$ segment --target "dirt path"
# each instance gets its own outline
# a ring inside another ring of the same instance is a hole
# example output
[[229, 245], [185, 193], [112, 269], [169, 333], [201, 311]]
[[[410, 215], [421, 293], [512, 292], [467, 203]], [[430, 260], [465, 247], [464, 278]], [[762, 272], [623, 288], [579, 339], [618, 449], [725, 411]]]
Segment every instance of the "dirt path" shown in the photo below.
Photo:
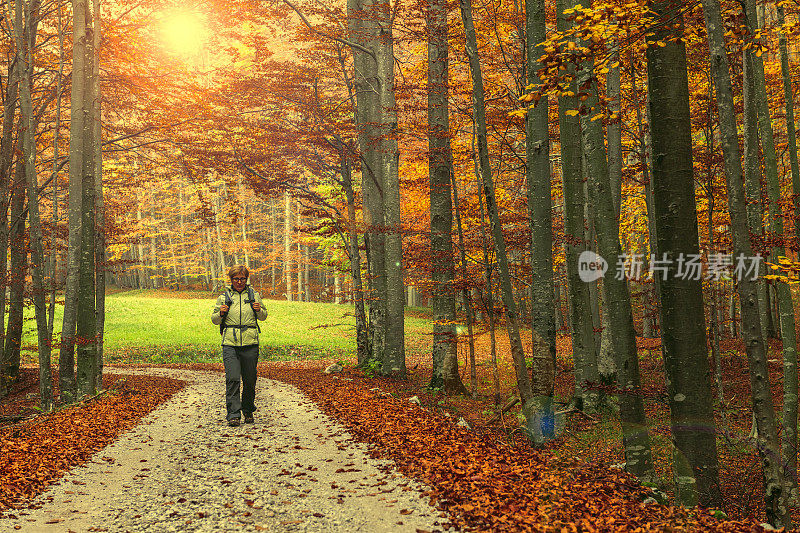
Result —
[[141, 421], [136, 427], [96, 455], [86, 464], [71, 470], [55, 485], [36, 499], [31, 509], [17, 513], [18, 520], [0, 520], [0, 530], [40, 532], [47, 531], [342, 531], [432, 531], [438, 528], [438, 513], [420, 493], [425, 487], [394, 472], [389, 463], [370, 458], [366, 446], [353, 441], [348, 433], [335, 421], [326, 416], [292, 386], [262, 378], [258, 382], [256, 423], [229, 429], [224, 420], [224, 377], [218, 373], [166, 369], [124, 370], [125, 374], [145, 372], [186, 380], [191, 384]]

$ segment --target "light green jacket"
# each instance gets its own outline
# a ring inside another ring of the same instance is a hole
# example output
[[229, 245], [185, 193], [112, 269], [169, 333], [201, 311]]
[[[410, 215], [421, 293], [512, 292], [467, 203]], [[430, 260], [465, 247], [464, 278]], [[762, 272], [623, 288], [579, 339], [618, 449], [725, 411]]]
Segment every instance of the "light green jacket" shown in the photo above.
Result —
[[[224, 318], [225, 328], [222, 335], [222, 345], [237, 346], [246, 346], [258, 344], [259, 338], [256, 320], [266, 320], [267, 312], [263, 305], [261, 297], [257, 291], [253, 291], [255, 301], [261, 305], [261, 309], [257, 314], [253, 312], [248, 296], [248, 284], [241, 293], [237, 293], [231, 286], [227, 286], [225, 290], [232, 301], [227, 314]], [[225, 304], [225, 292], [217, 300], [211, 318], [213, 324], [220, 325], [224, 319], [220, 315], [220, 307]], [[230, 327], [228, 326], [251, 326], [246, 328]]]

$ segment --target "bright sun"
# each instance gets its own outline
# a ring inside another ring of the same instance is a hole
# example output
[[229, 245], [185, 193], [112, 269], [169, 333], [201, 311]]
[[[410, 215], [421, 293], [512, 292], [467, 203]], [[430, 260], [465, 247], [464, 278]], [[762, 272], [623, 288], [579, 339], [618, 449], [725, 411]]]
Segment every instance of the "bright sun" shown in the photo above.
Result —
[[175, 12], [170, 14], [162, 21], [161, 28], [163, 39], [170, 49], [179, 54], [185, 56], [191, 56], [199, 53], [205, 40], [206, 34], [206, 28], [203, 19], [199, 14], [190, 12]]

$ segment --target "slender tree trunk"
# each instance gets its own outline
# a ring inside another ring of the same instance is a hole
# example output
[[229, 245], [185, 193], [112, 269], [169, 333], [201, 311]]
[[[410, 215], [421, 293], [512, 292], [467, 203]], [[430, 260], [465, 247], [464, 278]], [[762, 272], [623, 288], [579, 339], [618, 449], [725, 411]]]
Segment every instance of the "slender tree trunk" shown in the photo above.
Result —
[[467, 393], [458, 371], [454, 276], [454, 265], [452, 245], [453, 206], [451, 196], [451, 168], [448, 101], [448, 41], [447, 8], [445, 0], [431, 0], [426, 13], [426, 23], [428, 30], [428, 133], [431, 231], [430, 235], [432, 256], [431, 260], [433, 328], [433, 366], [430, 388], [442, 387], [447, 394]]
[[76, 379], [74, 371], [75, 359], [75, 340], [78, 309], [78, 301], [80, 278], [82, 228], [83, 214], [82, 179], [84, 170], [85, 136], [85, 112], [87, 92], [85, 70], [92, 67], [86, 64], [87, 30], [86, 25], [86, 0], [72, 0], [73, 19], [73, 54], [71, 84], [70, 157], [69, 213], [68, 252], [66, 270], [65, 303], [62, 326], [62, 334], [59, 357], [61, 404], [70, 403], [76, 399]]
[[375, 0], [377, 25], [378, 31], [376, 35], [377, 47], [375, 45], [378, 82], [379, 115], [384, 218], [385, 226], [385, 248], [386, 304], [385, 349], [381, 373], [405, 379], [406, 373], [404, 335], [404, 305], [403, 260], [401, 236], [401, 207], [399, 177], [398, 124], [394, 80], [394, 57], [393, 16], [389, 0]]
[[[489, 322], [490, 344], [490, 352], [492, 364], [493, 382], [495, 394], [499, 394], [500, 390], [499, 374], [497, 361], [496, 325], [495, 318], [493, 284], [492, 279], [493, 263], [490, 259], [490, 254], [488, 244], [489, 240], [486, 233], [485, 211], [483, 201], [483, 197], [479, 191], [478, 195], [479, 207], [481, 218], [481, 239], [484, 269], [485, 297], [480, 298], [484, 303], [487, 316]], [[481, 177], [479, 159], [477, 155], [475, 144], [475, 133], [473, 128], [472, 143], [472, 150], [474, 162], [474, 172], [479, 188], [481, 187]]]
[[[59, 1], [57, 8], [59, 52], [59, 65], [57, 75], [55, 120], [53, 140], [52, 193], [52, 215], [51, 219], [52, 227], [50, 239], [50, 251], [47, 269], [50, 280], [50, 289], [48, 315], [48, 337], [52, 346], [57, 292], [58, 252], [56, 230], [58, 224], [59, 182], [58, 178], [59, 168], [59, 148], [62, 102], [62, 84], [65, 61], [64, 49], [65, 33], [62, 18], [62, 5]], [[5, 249], [1, 242], [0, 249]], [[4, 307], [4, 303], [0, 302], [0, 306]]]
[[[20, 103], [22, 134], [22, 158], [28, 197], [29, 235], [31, 251], [32, 287], [38, 343], [40, 407], [47, 412], [52, 406], [51, 339], [48, 338], [43, 267], [44, 262], [41, 224], [38, 201], [38, 183], [36, 171], [36, 119], [34, 115], [32, 95], [34, 68], [34, 54], [39, 12], [39, 0], [16, 0], [14, 27], [17, 54], [16, 58], [20, 66]], [[23, 241], [21, 245], [22, 257], [27, 254]], [[22, 288], [24, 289], [25, 272], [22, 270]], [[24, 227], [24, 220], [18, 220], [19, 227]], [[24, 194], [19, 189], [18, 194]]]
[[[590, 385], [599, 380], [589, 289], [589, 284], [581, 280], [578, 269], [579, 256], [588, 249], [584, 234], [584, 194], [581, 164], [580, 127], [578, 117], [565, 114], [577, 107], [577, 97], [564, 95], [559, 97], [559, 125], [564, 205], [564, 243], [571, 337], [574, 366], [575, 392], [578, 407], [588, 412], [594, 412], [598, 402], [598, 391]], [[556, 6], [558, 31], [568, 30], [566, 17], [563, 12], [566, 6], [564, 0], [559, 0]], [[570, 91], [577, 95], [576, 85], [573, 80]], [[574, 75], [575, 66], [568, 66], [569, 71]]]
[[[608, 318], [610, 348], [616, 359], [617, 379], [620, 388], [619, 405], [627, 471], [645, 480], [652, 480], [654, 475], [651, 448], [646, 424], [643, 401], [640, 393], [640, 379], [638, 357], [629, 294], [626, 281], [615, 275], [608, 275], [603, 279], [604, 313]], [[599, 120], [591, 120], [593, 113], [587, 110], [600, 109], [594, 71], [593, 62], [589, 61], [581, 65], [578, 77], [578, 86], [583, 87], [587, 97], [583, 105], [586, 112], [581, 118], [581, 136], [590, 177], [590, 201], [595, 207], [594, 226], [600, 255], [611, 265], [617, 265], [621, 250], [618, 224], [615, 216], [609, 178], [602, 125]]]
[[[85, 118], [83, 124], [83, 166], [81, 179], [82, 199], [82, 208], [78, 308], [76, 328], [76, 339], [78, 343], [76, 352], [77, 374], [77, 389], [79, 398], [94, 395], [96, 391], [98, 364], [98, 354], [96, 292], [96, 200], [95, 188], [96, 184], [97, 158], [95, 154], [95, 111], [96, 107], [95, 99], [99, 96], [93, 75], [94, 67], [94, 22], [88, 2], [83, 3], [85, 28], [84, 95]], [[154, 259], [157, 254], [154, 247], [153, 252]]]
[[3, 373], [8, 384], [16, 382], [19, 376], [20, 360], [20, 349], [23, 325], [24, 299], [25, 280], [27, 267], [27, 255], [25, 243], [25, 218], [24, 214], [26, 191], [26, 176], [24, 162], [19, 160], [16, 164], [10, 215], [11, 219], [9, 236], [10, 246], [10, 267], [9, 276], [10, 292], [8, 304], [8, 319], [5, 340]]
[[[349, 237], [349, 256], [354, 288], [356, 327], [357, 360], [359, 365], [365, 364], [369, 357], [369, 343], [363, 287], [361, 275], [361, 260], [356, 225], [355, 204], [350, 161], [343, 145], [341, 145], [340, 159], [342, 179], [347, 201]], [[338, 304], [339, 292], [338, 283], [337, 282], [336, 296]]]
[[[533, 363], [531, 370], [531, 381], [535, 396], [530, 409], [549, 420], [553, 415], [552, 399], [555, 382], [556, 337], [554, 315], [552, 202], [548, 113], [549, 109], [549, 98], [545, 95], [533, 108], [529, 108], [526, 117], [526, 178], [528, 194], [529, 221], [531, 233], [530, 247], [532, 278], [531, 282], [532, 338]], [[539, 84], [540, 80], [538, 73], [541, 66], [538, 59], [545, 51], [541, 44], [546, 38], [545, 13], [545, 0], [526, 0], [526, 35], [527, 85]]]
[[7, 275], [8, 265], [7, 261], [9, 240], [9, 226], [8, 217], [13, 151], [13, 130], [18, 98], [18, 83], [17, 62], [12, 60], [8, 66], [8, 74], [3, 112], [3, 122], [2, 139], [0, 139], [0, 299], [0, 398], [6, 396], [9, 390], [9, 378], [6, 374], [6, 360], [4, 351], [5, 339], [5, 317], [6, 309]]
[[291, 254], [291, 211], [290, 198], [288, 192], [284, 192], [284, 229], [283, 266], [286, 288], [285, 287], [286, 300], [290, 302], [293, 301], [293, 296], [292, 279], [291, 275], [292, 271]]
[[466, 47], [472, 80], [473, 115], [475, 123], [479, 162], [484, 194], [499, 266], [501, 290], [507, 319], [507, 325], [518, 386], [529, 431], [533, 431], [538, 419], [531, 409], [534, 393], [526, 367], [525, 355], [520, 336], [516, 302], [514, 301], [504, 234], [500, 223], [488, 151], [483, 82], [472, 15], [471, 0], [460, 0], [460, 8], [465, 31]]
[[103, 192], [102, 155], [101, 99], [99, 76], [99, 62], [101, 35], [100, 0], [93, 0], [93, 19], [92, 76], [91, 80], [92, 90], [92, 149], [93, 161], [94, 181], [91, 185], [94, 191], [94, 207], [95, 219], [93, 229], [95, 238], [94, 255], [95, 289], [94, 293], [96, 314], [95, 334], [96, 350], [96, 361], [94, 379], [94, 391], [102, 390], [104, 351], [105, 298], [106, 278], [105, 205]]
[[656, 260], [668, 259], [668, 273], [661, 275], [653, 272], [660, 294], [662, 342], [674, 444], [673, 465], [677, 501], [687, 506], [721, 507], [722, 499], [719, 484], [719, 469], [705, 327], [702, 280], [678, 276], [674, 270], [679, 258], [699, 254], [692, 156], [692, 127], [689, 106], [689, 93], [685, 45], [680, 39], [683, 32], [683, 15], [675, 16], [676, 0], [659, 0], [652, 6], [659, 20], [670, 15], [672, 24], [660, 24], [648, 40], [647, 56], [653, 166], [653, 197], [658, 253]]
[[[467, 280], [469, 279], [463, 229], [459, 205], [458, 189], [455, 174], [452, 170], [452, 158], [449, 165], [453, 197], [453, 204], [456, 217], [462, 274], [462, 295], [466, 309], [467, 327], [469, 350], [470, 370], [470, 393], [473, 398], [477, 398], [477, 377], [474, 334], [475, 312], [471, 292], [468, 288]], [[453, 157], [451, 151], [449, 156]]]
[[622, 120], [620, 93], [621, 89], [621, 74], [619, 48], [615, 41], [608, 45], [609, 57], [609, 68], [606, 78], [606, 95], [608, 99], [607, 107], [611, 116], [608, 120], [606, 127], [607, 133], [609, 176], [610, 185], [616, 218], [619, 221], [622, 201], [622, 169], [623, 165], [622, 144]]
[[[766, 516], [771, 525], [778, 527], [789, 526], [789, 513], [782, 472], [778, 458], [778, 441], [767, 367], [766, 350], [761, 331], [761, 322], [758, 310], [758, 298], [755, 282], [748, 276], [742, 276], [737, 285], [741, 307], [742, 329], [749, 365], [754, 417], [758, 431], [759, 447], [764, 477]], [[727, 181], [729, 208], [734, 251], [734, 257], [752, 257], [753, 253], [747, 223], [746, 204], [743, 186], [743, 174], [738, 139], [733, 96], [727, 54], [725, 48], [719, 4], [717, 0], [703, 0], [703, 7], [708, 31], [712, 73], [715, 81], [717, 107], [720, 125], [721, 141]]]
[[[793, 302], [790, 289], [787, 283], [778, 282], [776, 287], [778, 312], [782, 345], [783, 367], [783, 397], [781, 447], [781, 453], [787, 490], [796, 498], [797, 486], [796, 474], [797, 464], [798, 396], [797, 346], [796, 327]], [[773, 242], [782, 243], [785, 237], [780, 202], [780, 183], [778, 173], [777, 156], [773, 134], [762, 58], [749, 50], [745, 52], [752, 68], [759, 133], [769, 196], [770, 231]], [[747, 7], [746, 19], [751, 32], [755, 34], [755, 0], [748, 0], [744, 3]], [[772, 254], [773, 261], [786, 254], [784, 244], [779, 244], [773, 247]]]
[[368, 280], [370, 360], [384, 362], [387, 300], [385, 266], [383, 190], [383, 167], [378, 145], [380, 133], [376, 127], [379, 119], [378, 79], [376, 75], [378, 70], [376, 49], [377, 45], [376, 8], [374, 0], [348, 0], [348, 30], [353, 40], [361, 46], [353, 49], [355, 72], [356, 120], [361, 158], [362, 192], [363, 198], [362, 214], [365, 226], [365, 242], [369, 275]]
[[786, 33], [781, 29], [785, 23], [784, 5], [780, 2], [776, 2], [777, 24], [779, 31], [779, 48], [781, 64], [782, 80], [783, 85], [787, 135], [787, 150], [789, 155], [792, 183], [794, 215], [794, 230], [795, 246], [800, 246], [800, 167], [798, 160], [794, 104], [794, 99], [792, 88], [791, 71], [789, 65], [789, 56]]

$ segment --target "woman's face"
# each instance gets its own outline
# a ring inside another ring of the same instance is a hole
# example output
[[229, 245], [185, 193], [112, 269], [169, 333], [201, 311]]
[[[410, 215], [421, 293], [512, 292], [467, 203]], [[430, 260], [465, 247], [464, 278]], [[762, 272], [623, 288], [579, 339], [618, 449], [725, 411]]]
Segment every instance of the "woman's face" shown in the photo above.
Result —
[[238, 292], [240, 292], [245, 288], [247, 280], [247, 276], [242, 273], [237, 273], [231, 278], [232, 284], [233, 289]]

